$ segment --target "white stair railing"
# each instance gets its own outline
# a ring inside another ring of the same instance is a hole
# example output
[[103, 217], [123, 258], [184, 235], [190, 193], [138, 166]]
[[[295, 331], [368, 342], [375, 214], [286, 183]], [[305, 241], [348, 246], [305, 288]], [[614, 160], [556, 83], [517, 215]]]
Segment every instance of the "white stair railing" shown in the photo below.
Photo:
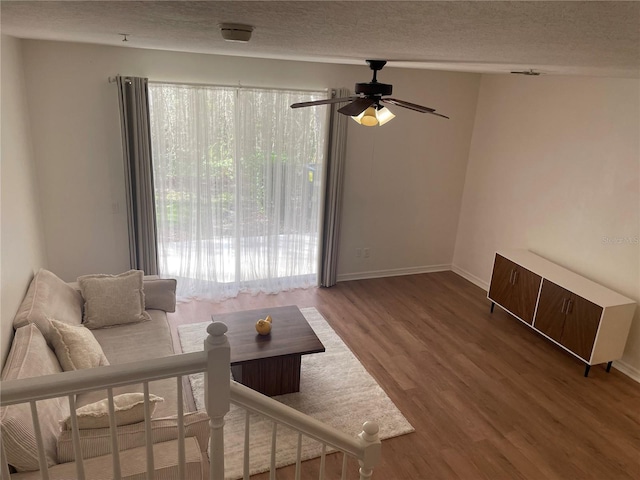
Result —
[[[178, 387], [178, 470], [180, 478], [184, 478], [185, 466], [182, 376], [205, 372], [205, 401], [211, 431], [209, 448], [210, 456], [209, 480], [224, 480], [224, 419], [232, 403], [246, 410], [248, 423], [250, 411], [273, 421], [272, 457], [270, 478], [275, 479], [275, 468], [277, 452], [277, 424], [298, 432], [298, 446], [296, 466], [296, 479], [300, 479], [301, 459], [301, 440], [304, 435], [322, 444], [320, 479], [325, 479], [325, 454], [328, 447], [343, 452], [342, 478], [347, 479], [347, 455], [356, 458], [360, 465], [360, 480], [369, 480], [380, 457], [381, 444], [378, 435], [378, 425], [367, 421], [358, 437], [353, 437], [229, 379], [230, 357], [229, 343], [226, 337], [227, 325], [216, 322], [208, 325], [203, 352], [176, 355], [147, 361], [135, 362], [17, 380], [4, 381], [0, 390], [0, 406], [30, 403], [38, 448], [41, 479], [49, 479], [47, 463], [43, 450], [36, 405], [38, 401], [68, 396], [71, 408], [75, 406], [76, 395], [97, 390], [107, 390], [111, 424], [113, 479], [121, 478], [120, 453], [114, 415], [113, 388], [143, 383], [144, 388], [146, 443], [147, 479], [154, 479], [154, 449], [151, 442], [149, 382], [175, 377]], [[71, 415], [73, 445], [76, 461], [76, 475], [79, 480], [86, 478], [76, 417], [74, 408]], [[0, 443], [0, 480], [10, 480], [10, 475], [4, 449]], [[245, 438], [244, 478], [249, 478], [249, 427], [247, 423]]]
[[[113, 479], [121, 479], [120, 453], [124, 452], [118, 448], [117, 430], [113, 413], [113, 388], [143, 383], [147, 386], [149, 381], [176, 378], [177, 384], [181, 386], [182, 376], [206, 371], [207, 355], [204, 351], [155, 359], [151, 362], [147, 361], [65, 372], [53, 375], [33, 377], [17, 380], [3, 381], [0, 390], [0, 407], [28, 403], [34, 406], [31, 410], [37, 444], [42, 445], [43, 441], [39, 426], [36, 405], [38, 401], [61, 397], [70, 397], [70, 406], [74, 406], [76, 395], [106, 388], [110, 414], [111, 442]], [[76, 479], [85, 480], [84, 462], [79, 444], [79, 433], [74, 409], [71, 413], [73, 445], [76, 462]], [[40, 477], [46, 480], [49, 476], [46, 457], [39, 452]], [[10, 480], [8, 466], [3, 448], [2, 463], [0, 471], [0, 480]], [[149, 416], [150, 402], [148, 388], [145, 388], [145, 427], [150, 427]], [[179, 440], [184, 448], [184, 427], [182, 415], [178, 414], [178, 429], [183, 433]], [[153, 465], [154, 460], [153, 448], [147, 448], [147, 465]], [[147, 467], [147, 479], [153, 479], [154, 472]], [[185, 464], [184, 453], [179, 460], [183, 463], [179, 468], [183, 470]], [[151, 447], [149, 437], [147, 433], [147, 447]], [[181, 398], [182, 392], [179, 386], [178, 391]], [[178, 404], [182, 401], [179, 397]]]
[[[296, 479], [300, 478], [301, 458], [301, 440], [303, 435], [319, 442], [325, 452], [327, 447], [331, 447], [341, 452], [346, 456], [351, 456], [359, 460], [360, 466], [360, 480], [367, 480], [371, 478], [373, 469], [380, 459], [381, 443], [378, 436], [379, 426], [374, 422], [364, 422], [363, 431], [356, 437], [349, 435], [273, 399], [265, 396], [239, 383], [231, 381], [231, 403], [241, 407], [247, 411], [246, 422], [250, 413], [255, 413], [273, 421], [274, 431], [276, 431], [276, 425], [282, 425], [299, 433], [296, 466]], [[249, 479], [248, 460], [249, 429], [247, 425], [245, 429], [245, 449], [244, 478]], [[273, 456], [270, 469], [271, 474], [275, 475], [275, 461]], [[342, 478], [346, 478], [346, 460], [342, 467]], [[272, 452], [275, 452], [276, 437], [272, 437]], [[324, 474], [321, 467], [320, 480], [324, 479]]]

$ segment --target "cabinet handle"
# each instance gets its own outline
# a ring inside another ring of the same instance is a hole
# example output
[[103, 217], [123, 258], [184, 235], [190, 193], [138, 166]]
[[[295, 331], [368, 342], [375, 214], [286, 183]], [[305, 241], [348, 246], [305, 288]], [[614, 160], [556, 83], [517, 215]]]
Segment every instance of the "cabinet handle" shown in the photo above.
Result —
[[566, 314], [570, 314], [572, 310], [573, 303], [572, 300], [568, 300], [567, 304], [566, 313]]
[[514, 279], [516, 271], [515, 269], [512, 269], [510, 275], [510, 279], [509, 283], [513, 285], [514, 283], [515, 285], [515, 281]]
[[564, 298], [563, 299], [561, 310], [561, 313], [567, 313], [563, 310], [565, 310], [566, 302], [567, 304], [567, 300], [568, 299]]
[[514, 270], [514, 275], [513, 284], [515, 285], [517, 283], [518, 275], [519, 272], [516, 270]]

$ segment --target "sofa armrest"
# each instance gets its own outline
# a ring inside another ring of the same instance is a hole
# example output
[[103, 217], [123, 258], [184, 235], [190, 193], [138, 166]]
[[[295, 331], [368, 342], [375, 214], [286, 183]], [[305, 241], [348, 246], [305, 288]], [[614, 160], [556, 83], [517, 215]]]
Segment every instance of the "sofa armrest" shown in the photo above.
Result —
[[[84, 459], [111, 454], [111, 442], [110, 427], [93, 429], [79, 429], [81, 451]], [[185, 437], [195, 437], [201, 451], [205, 453], [208, 447], [210, 430], [209, 423], [209, 416], [203, 411], [184, 414]], [[140, 422], [135, 424], [126, 425], [117, 427], [118, 443], [120, 450], [128, 450], [146, 445], [145, 433], [145, 422]], [[178, 439], [177, 417], [155, 418], [151, 420], [152, 436], [153, 444]], [[71, 430], [63, 430], [58, 438], [57, 449], [59, 463], [71, 462], [75, 460]]]

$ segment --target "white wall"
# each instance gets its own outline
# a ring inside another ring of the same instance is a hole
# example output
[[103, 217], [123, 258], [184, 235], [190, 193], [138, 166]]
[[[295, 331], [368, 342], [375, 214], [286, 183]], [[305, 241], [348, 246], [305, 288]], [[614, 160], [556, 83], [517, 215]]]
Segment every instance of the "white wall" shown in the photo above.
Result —
[[45, 266], [46, 258], [41, 227], [41, 218], [39, 198], [28, 117], [24, 81], [21, 41], [3, 34], [0, 39], [1, 48], [0, 59], [1, 64], [0, 119], [1, 123], [0, 174], [0, 216], [1, 220], [0, 251], [1, 276], [0, 281], [0, 363], [4, 364], [13, 335], [12, 321], [34, 274], [39, 268]]
[[[116, 86], [107, 82], [107, 77], [117, 74], [145, 76], [155, 81], [163, 81], [301, 88], [353, 87], [356, 81], [369, 81], [371, 73], [366, 65], [352, 66], [266, 60], [39, 41], [25, 41], [25, 67], [45, 223], [46, 240], [51, 270], [67, 281], [91, 272], [115, 273], [128, 269], [126, 222], [123, 206], [125, 199]], [[451, 264], [479, 82], [479, 75], [388, 68], [380, 72], [380, 81], [394, 84], [394, 96], [433, 107], [453, 118], [449, 120], [395, 108], [396, 118], [383, 128], [365, 128], [354, 123], [349, 128], [344, 207], [338, 272], [341, 277], [366, 276], [371, 272], [415, 271]], [[355, 258], [355, 248], [370, 248], [371, 258]], [[119, 205], [120, 213], [112, 213], [113, 204]]]
[[[394, 273], [418, 272], [451, 268], [477, 95], [477, 77], [438, 72], [406, 71], [389, 70], [389, 74], [381, 78], [394, 84], [394, 96], [432, 107], [452, 118], [448, 120], [394, 108], [397, 117], [382, 128], [367, 128], [350, 124], [344, 196], [345, 206], [340, 247], [339, 279], [377, 277]], [[355, 257], [356, 248], [369, 248], [371, 258]]]
[[[454, 258], [454, 269], [485, 287], [490, 278], [494, 253], [500, 248], [526, 248], [631, 298], [640, 300], [639, 262], [640, 208], [639, 182], [640, 170], [640, 102], [638, 80], [574, 77], [523, 77], [483, 75], [482, 79], [472, 140]], [[640, 312], [636, 313], [622, 363], [640, 373]]]

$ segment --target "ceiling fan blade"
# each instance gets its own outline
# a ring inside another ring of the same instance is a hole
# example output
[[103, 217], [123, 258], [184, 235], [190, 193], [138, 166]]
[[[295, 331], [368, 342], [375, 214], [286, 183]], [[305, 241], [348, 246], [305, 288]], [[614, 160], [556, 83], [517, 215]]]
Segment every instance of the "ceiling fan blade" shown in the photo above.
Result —
[[360, 97], [351, 103], [339, 109], [338, 112], [345, 115], [350, 116], [356, 116], [365, 111], [367, 108], [376, 103], [375, 99], [364, 97]]
[[435, 109], [408, 102], [401, 100], [393, 98], [383, 98], [382, 101], [388, 103], [410, 109], [420, 112], [425, 113], [430, 113], [435, 111]]
[[336, 98], [326, 99], [314, 101], [295, 103], [290, 106], [292, 108], [297, 108], [313, 106], [320, 105], [331, 104], [351, 101], [357, 98], [359, 98], [355, 96], [350, 97]]
[[435, 109], [408, 102], [402, 100], [391, 98], [384, 98], [381, 100], [383, 103], [387, 103], [416, 111], [422, 113], [427, 113], [449, 119], [449, 117], [439, 113], [436, 113]]
[[447, 119], [451, 118], [445, 115], [441, 114], [440, 114], [434, 111], [435, 112], [426, 112], [431, 114], [434, 115], [439, 116], [446, 119]]

